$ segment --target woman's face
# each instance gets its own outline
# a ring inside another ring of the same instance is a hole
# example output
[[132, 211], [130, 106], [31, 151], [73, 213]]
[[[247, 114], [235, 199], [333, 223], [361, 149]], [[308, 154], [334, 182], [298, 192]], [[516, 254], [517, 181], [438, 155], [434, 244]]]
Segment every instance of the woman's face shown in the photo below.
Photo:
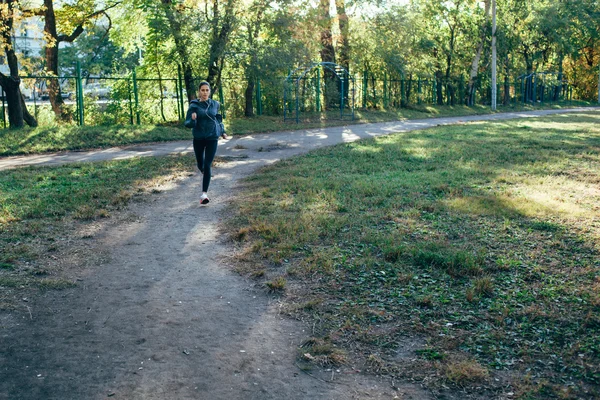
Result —
[[199, 88], [198, 93], [198, 98], [203, 101], [205, 101], [209, 98], [211, 91], [208, 85], [203, 85]]

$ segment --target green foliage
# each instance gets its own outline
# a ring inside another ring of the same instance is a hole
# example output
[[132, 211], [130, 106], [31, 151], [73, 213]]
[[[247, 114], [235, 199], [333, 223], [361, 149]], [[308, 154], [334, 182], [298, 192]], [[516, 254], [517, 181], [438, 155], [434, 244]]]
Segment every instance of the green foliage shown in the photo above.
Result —
[[[106, 76], [117, 75], [130, 70], [136, 66], [137, 62], [137, 54], [132, 54], [126, 55], [124, 49], [113, 42], [109, 40], [108, 34], [104, 28], [94, 25], [87, 30], [70, 46], [59, 47], [59, 54], [60, 63], [59, 74], [64, 75], [74, 76], [76, 73], [76, 66], [78, 61], [82, 67], [82, 76]], [[72, 89], [74, 93], [74, 86]]]

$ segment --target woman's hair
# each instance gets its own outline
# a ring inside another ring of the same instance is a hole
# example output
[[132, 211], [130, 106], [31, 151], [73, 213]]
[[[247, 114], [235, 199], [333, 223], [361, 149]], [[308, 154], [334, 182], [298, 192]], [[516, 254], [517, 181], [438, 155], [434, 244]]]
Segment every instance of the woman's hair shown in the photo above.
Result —
[[207, 85], [209, 89], [211, 89], [210, 85], [207, 81], [204, 81], [200, 82], [198, 89], [199, 91], [201, 87], [206, 85], [206, 87]]

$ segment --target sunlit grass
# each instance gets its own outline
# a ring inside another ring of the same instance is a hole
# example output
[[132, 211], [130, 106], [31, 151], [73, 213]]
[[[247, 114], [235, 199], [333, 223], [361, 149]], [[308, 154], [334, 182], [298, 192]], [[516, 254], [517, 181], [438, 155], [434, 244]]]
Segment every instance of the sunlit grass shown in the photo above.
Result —
[[[0, 156], [39, 153], [54, 151], [90, 149], [141, 143], [191, 139], [191, 134], [181, 122], [175, 121], [163, 124], [125, 125], [114, 124], [77, 126], [73, 124], [59, 124], [52, 118], [51, 111], [45, 108], [40, 113], [40, 128], [26, 128], [14, 131], [8, 129], [0, 130]], [[490, 114], [490, 107], [482, 106], [467, 107], [462, 105], [448, 106], [435, 106], [429, 105], [389, 110], [356, 109], [354, 121], [347, 117], [341, 120], [337, 111], [318, 113], [303, 113], [298, 124], [294, 118], [284, 121], [282, 115], [274, 116], [266, 116], [226, 118], [224, 122], [228, 133], [232, 135], [243, 135], [303, 129], [310, 129], [353, 124], [439, 117]], [[498, 108], [498, 112], [506, 112], [547, 108], [559, 108], [591, 105], [587, 103], [568, 102], [559, 104], [548, 104], [538, 107], [518, 105]], [[526, 129], [544, 129], [543, 125]]]
[[69, 241], [58, 240], [74, 233], [74, 225], [110, 217], [133, 199], [152, 193], [156, 187], [189, 174], [195, 163], [191, 156], [178, 157], [147, 157], [116, 161], [94, 163], [72, 164], [59, 167], [28, 167], [0, 172], [0, 286], [19, 287], [35, 287], [49, 289], [66, 287], [64, 281], [44, 279], [43, 275], [52, 273], [60, 275], [61, 271], [40, 271], [38, 259], [58, 251]]
[[[243, 261], [252, 261], [264, 282], [285, 277], [290, 312], [303, 313], [297, 302], [316, 304], [303, 317], [315, 323], [317, 335], [347, 349], [356, 348], [373, 355], [373, 370], [416, 378], [424, 374], [433, 382], [442, 374], [451, 385], [474, 386], [485, 378], [491, 387], [496, 370], [513, 371], [512, 388], [518, 394], [526, 388], [532, 399], [559, 394], [566, 383], [574, 393], [599, 395], [600, 373], [600, 298], [596, 292], [600, 284], [600, 182], [600, 113], [583, 113], [542, 118], [467, 124], [392, 135], [318, 150], [271, 166], [246, 181], [246, 187], [232, 207], [231, 236], [244, 244]], [[407, 336], [428, 339], [427, 353], [444, 355], [437, 364], [420, 365], [418, 354], [397, 364], [395, 350]], [[384, 329], [389, 333], [384, 338], [374, 332]], [[527, 375], [537, 377], [530, 382], [518, 377]]]
[[178, 126], [132, 125], [118, 126], [120, 125], [100, 126], [55, 125], [50, 127], [28, 128], [17, 130], [8, 130], [0, 131], [0, 156], [49, 152], [49, 151], [72, 150], [90, 149], [138, 143], [188, 139], [192, 136], [189, 131]]

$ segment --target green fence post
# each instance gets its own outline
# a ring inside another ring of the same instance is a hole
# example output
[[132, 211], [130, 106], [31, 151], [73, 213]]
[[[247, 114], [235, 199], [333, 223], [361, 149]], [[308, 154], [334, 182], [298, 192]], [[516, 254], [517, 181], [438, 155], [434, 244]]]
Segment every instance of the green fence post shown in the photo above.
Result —
[[321, 69], [320, 65], [317, 69], [317, 75], [316, 96], [316, 110], [319, 114], [321, 111]]
[[[2, 114], [3, 126], [5, 130], [6, 128], [6, 115], [4, 98], [3, 96], [2, 103]], [[5, 93], [3, 89], [4, 88], [0, 88], [0, 93], [4, 94], [5, 97]]]
[[387, 75], [388, 74], [384, 73], [383, 82], [383, 106], [386, 111], [388, 107], [388, 90]]
[[299, 87], [298, 82], [296, 82], [295, 89], [295, 94], [296, 100], [295, 104], [296, 122], [298, 125], [299, 121]]
[[372, 91], [373, 99], [373, 103], [374, 107], [377, 107], [378, 105], [377, 85], [377, 80], [374, 73], [371, 76], [373, 83]]
[[404, 73], [402, 73], [401, 82], [401, 87], [400, 104], [400, 108], [402, 108], [402, 104], [405, 103], [405, 104], [409, 102], [407, 101], [405, 101], [405, 91], [406, 93], [405, 86], [405, 78]]
[[341, 82], [341, 90], [340, 109], [340, 119], [343, 120], [344, 104], [344, 80], [342, 77]]
[[141, 124], [139, 108], [139, 97], [137, 85], [136, 71], [134, 67], [133, 72], [133, 88], [134, 94], [135, 108], [136, 120], [136, 124], [139, 125]]
[[368, 81], [368, 73], [366, 69], [365, 69], [363, 73], [363, 108], [367, 109], [367, 99]]
[[82, 126], [84, 125], [84, 120], [83, 97], [82, 79], [81, 72], [81, 65], [79, 61], [77, 61], [76, 68], [76, 99], [78, 119], [79, 125]]
[[179, 87], [179, 83], [177, 79], [175, 79], [175, 92], [177, 108], [178, 118], [180, 122], [183, 118], [182, 117], [182, 112], [183, 112], [180, 106], [180, 98]]
[[179, 98], [180, 106], [182, 114], [180, 115], [182, 115], [181, 120], [185, 119], [184, 97], [183, 92], [183, 88], [184, 88], [181, 70], [181, 65], [178, 65], [178, 71], [179, 89], [180, 93]]
[[128, 94], [129, 108], [130, 120], [130, 124], [132, 125], [134, 124], [133, 113], [132, 91], [132, 85], [131, 81], [128, 80]]

